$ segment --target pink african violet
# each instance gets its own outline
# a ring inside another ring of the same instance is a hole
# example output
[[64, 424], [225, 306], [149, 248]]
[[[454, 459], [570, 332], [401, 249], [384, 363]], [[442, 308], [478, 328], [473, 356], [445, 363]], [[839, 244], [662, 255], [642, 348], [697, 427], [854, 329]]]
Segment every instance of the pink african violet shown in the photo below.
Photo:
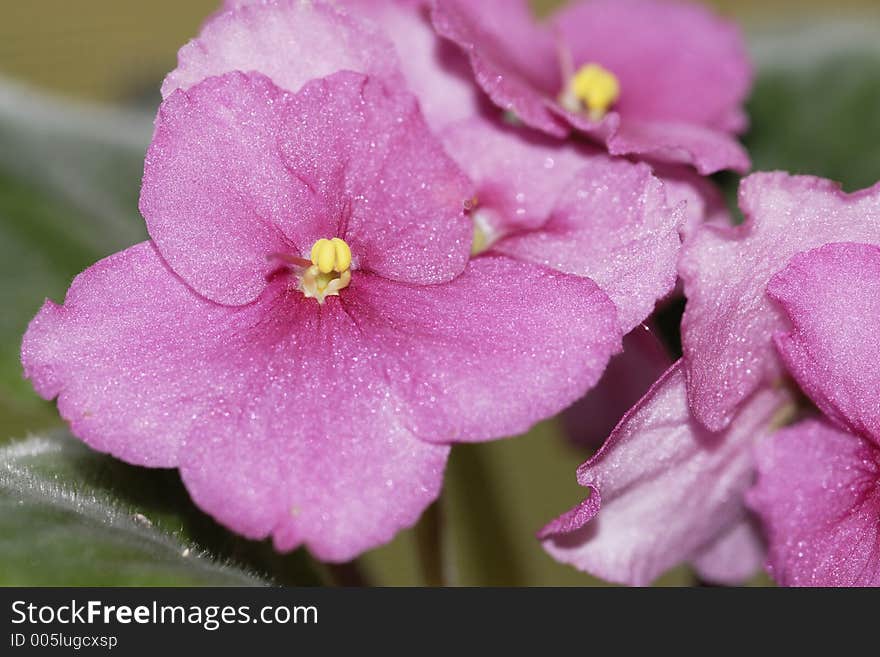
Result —
[[694, 421], [688, 409], [684, 374], [678, 362], [657, 381], [645, 397], [626, 414], [599, 452], [578, 469], [578, 482], [592, 491], [585, 501], [551, 522], [538, 533], [546, 550], [556, 559], [610, 581], [639, 586], [646, 585], [673, 566], [691, 560], [705, 576], [721, 583], [736, 583], [753, 573], [760, 563], [760, 546], [747, 522], [743, 496], [752, 479], [753, 465], [751, 448], [757, 436], [769, 433], [773, 417], [788, 398], [786, 391], [766, 389], [753, 397], [742, 409], [736, 423], [723, 433], [711, 434]]
[[652, 312], [655, 302], [673, 289], [681, 240], [679, 234], [685, 220], [683, 204], [670, 204], [664, 186], [647, 164], [613, 158], [589, 148], [557, 141], [478, 117], [451, 125], [442, 134], [445, 146], [475, 184], [477, 204], [473, 217], [485, 235], [488, 250], [594, 280], [617, 306], [622, 332], [629, 332]]
[[[525, 0], [434, 0], [431, 20], [438, 33], [459, 46], [469, 58], [476, 81], [500, 108], [511, 111], [524, 123], [559, 138], [575, 129], [605, 145], [612, 155], [633, 155], [694, 165], [703, 175], [727, 168], [747, 170], [750, 159], [734, 137], [747, 124], [741, 107], [751, 85], [752, 72], [740, 34], [734, 24], [721, 20], [696, 3], [654, 0], [587, 0], [566, 6], [549, 19], [548, 25], [536, 23]], [[575, 71], [588, 63], [598, 64], [614, 74], [619, 82], [620, 97], [603, 116], [588, 116], [565, 107], [560, 98]]]
[[720, 430], [729, 424], [741, 403], [761, 385], [776, 382], [784, 373], [772, 343], [772, 335], [786, 326], [782, 312], [765, 293], [768, 282], [775, 273], [782, 270], [793, 255], [831, 242], [850, 241], [880, 244], [880, 185], [851, 194], [843, 193], [837, 184], [823, 179], [778, 173], [757, 173], [745, 179], [740, 186], [740, 204], [747, 221], [737, 228], [711, 225], [700, 227], [684, 245], [679, 267], [688, 301], [682, 324], [682, 338], [691, 408], [696, 418], [712, 430]]
[[785, 585], [880, 586], [880, 394], [880, 353], [876, 344], [880, 329], [880, 244], [833, 243], [794, 257], [786, 268], [774, 276], [766, 290], [788, 318], [788, 328], [775, 336], [781, 358], [800, 386], [826, 415], [822, 421], [810, 420], [790, 427], [758, 445], [760, 479], [749, 500], [764, 522], [770, 542], [769, 570], [776, 580]]
[[[141, 205], [152, 239], [97, 263], [74, 280], [63, 306], [47, 301], [28, 329], [21, 351], [26, 374], [42, 397], [54, 398], [74, 433], [95, 448], [136, 464], [177, 468], [197, 504], [227, 526], [253, 539], [271, 536], [282, 551], [304, 543], [320, 558], [340, 562], [383, 542], [413, 522], [438, 493], [450, 442], [485, 440], [515, 434], [568, 405], [594, 383], [621, 341], [616, 311], [610, 299], [591, 281], [493, 255], [468, 261], [472, 224], [462, 211], [471, 186], [431, 135], [412, 96], [359, 74], [346, 72], [307, 83], [298, 94], [287, 93], [260, 74], [229, 73], [172, 93], [162, 105], [146, 161]], [[322, 302], [304, 295], [312, 243], [337, 236], [351, 246], [350, 284]]]
[[[740, 581], [755, 563], [761, 547], [742, 508], [742, 486], [754, 477], [749, 451], [756, 443], [758, 483], [749, 495], [749, 504], [760, 516], [769, 541], [769, 570], [779, 583], [797, 585], [880, 585], [877, 519], [880, 515], [880, 385], [877, 340], [880, 318], [880, 185], [849, 195], [827, 180], [774, 173], [753, 175], [742, 183], [740, 197], [748, 219], [742, 227], [703, 226], [687, 243], [681, 260], [689, 299], [684, 321], [685, 377], [679, 367], [669, 372], [626, 416], [597, 455], [579, 470], [579, 481], [594, 491], [584, 503], [549, 524], [542, 532], [547, 550], [560, 560], [615, 581], [644, 584], [675, 563], [690, 559], [702, 575], [714, 580]], [[794, 410], [783, 382], [788, 373], [826, 416], [773, 432]], [[691, 551], [732, 507], [738, 510], [713, 542], [704, 542], [699, 555]], [[708, 451], [693, 448], [694, 436], [708, 436], [716, 447]], [[705, 430], [707, 417], [720, 429], [715, 435]], [[726, 454], [742, 453], [742, 460], [724, 461]]]
[[480, 113], [485, 102], [471, 75], [466, 57], [454, 46], [436, 36], [427, 14], [427, 0], [341, 0], [336, 2], [289, 0], [226, 0], [223, 11], [210, 18], [203, 27], [199, 37], [180, 51], [178, 69], [168, 77], [163, 88], [166, 93], [209, 75], [234, 70], [263, 72], [284, 88], [296, 91], [305, 80], [345, 69], [386, 77], [409, 88], [419, 99], [422, 111], [429, 123], [436, 128]]

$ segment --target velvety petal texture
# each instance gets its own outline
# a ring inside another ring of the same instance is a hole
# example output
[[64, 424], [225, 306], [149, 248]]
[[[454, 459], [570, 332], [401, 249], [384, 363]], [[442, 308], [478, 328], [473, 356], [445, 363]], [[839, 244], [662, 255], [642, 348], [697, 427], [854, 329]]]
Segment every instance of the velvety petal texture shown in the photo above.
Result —
[[[334, 3], [336, 15], [341, 11], [347, 14], [344, 19], [329, 20], [320, 24], [330, 32], [336, 30], [338, 39], [343, 40], [347, 47], [342, 53], [361, 50], [372, 59], [360, 61], [341, 61], [339, 52], [334, 52], [331, 43], [329, 57], [317, 62], [315, 78], [330, 73], [327, 64], [338, 64], [340, 68], [380, 75], [390, 74], [392, 80], [400, 79], [387, 52], [387, 40], [392, 42], [397, 54], [397, 64], [408, 88], [418, 97], [422, 111], [430, 125], [438, 129], [452, 122], [479, 114], [486, 102], [482, 93], [475, 83], [466, 57], [454, 46], [436, 35], [428, 16], [428, 0], [340, 0]], [[272, 55], [270, 68], [255, 68], [272, 76], [270, 71], [278, 68], [278, 61], [294, 58], [285, 64], [285, 69], [303, 70], [303, 75], [310, 76], [306, 66], [312, 62], [310, 58], [302, 59], [298, 48], [287, 48]], [[291, 13], [291, 9], [278, 0], [227, 0], [224, 6], [229, 10], [251, 5], [279, 4], [277, 11]], [[300, 17], [286, 26], [289, 38], [299, 40], [299, 31], [311, 27]], [[216, 35], [217, 40], [234, 38], [240, 30], [230, 30]], [[277, 82], [283, 86], [287, 72]], [[371, 28], [364, 26], [364, 20], [373, 24]], [[376, 38], [376, 29], [381, 33], [381, 38]], [[309, 11], [298, 10], [308, 16]]]
[[344, 72], [308, 83], [298, 94], [286, 93], [261, 74], [232, 73], [206, 80], [188, 90], [174, 93], [160, 107], [154, 138], [147, 154], [140, 205], [151, 236], [172, 268], [200, 293], [223, 304], [251, 303], [264, 288], [276, 253], [307, 257], [312, 246], [319, 238], [342, 237], [355, 253], [355, 265], [400, 280], [423, 283], [447, 281], [464, 269], [473, 228], [464, 213], [464, 200], [472, 194], [468, 182], [429, 131], [412, 96], [355, 73]]
[[740, 585], [761, 571], [766, 557], [766, 549], [760, 529], [754, 519], [745, 513], [740, 521], [732, 525], [717, 539], [705, 547], [691, 560], [691, 564], [699, 577], [704, 581], [719, 585], [734, 586]]
[[494, 245], [496, 251], [524, 260], [539, 263], [560, 271], [590, 278], [598, 284], [616, 304], [622, 330], [628, 333], [651, 313], [657, 300], [672, 290], [677, 276], [676, 265], [681, 243], [679, 234], [684, 218], [684, 208], [669, 206], [662, 184], [645, 164], [600, 157], [586, 162], [559, 197], [551, 214], [541, 229], [514, 234]]
[[179, 50], [177, 68], [168, 75], [162, 86], [162, 97], [167, 97], [177, 89], [186, 89], [207, 78], [233, 71], [262, 73], [283, 89], [294, 92], [311, 79], [323, 77], [342, 70], [356, 71], [389, 80], [402, 82], [398, 60], [392, 44], [377, 28], [357, 19], [324, 0], [264, 0], [248, 2], [234, 2], [234, 6], [219, 12], [206, 22], [199, 36]]
[[827, 180], [778, 172], [754, 174], [741, 182], [739, 202], [747, 221], [737, 228], [706, 226], [696, 231], [683, 247], [680, 268], [688, 301], [682, 324], [682, 335], [691, 406], [696, 418], [712, 430], [719, 430], [728, 425], [741, 403], [760, 386], [781, 376], [780, 364], [771, 341], [773, 334], [788, 327], [781, 309], [765, 293], [772, 275], [785, 268], [793, 255], [832, 242], [850, 241], [880, 245], [880, 185], [848, 195], [839, 186]]
[[751, 84], [752, 72], [742, 36], [734, 23], [720, 18], [701, 3], [675, 0], [587, 0], [568, 3], [552, 17], [551, 22], [558, 30], [576, 68], [584, 63], [595, 62], [613, 72], [620, 82], [620, 97], [614, 109], [628, 119], [700, 125], [726, 131], [744, 129], [739, 108], [745, 100]]
[[477, 2], [466, 0], [438, 0], [433, 3], [432, 20], [437, 33], [458, 46], [469, 58], [476, 81], [496, 105], [505, 110], [511, 111], [526, 124], [558, 137], [565, 136], [571, 130], [553, 109], [551, 99], [561, 88], [561, 71], [557, 58], [555, 43], [550, 33], [536, 24], [527, 0], [484, 0]]
[[749, 503], [761, 517], [770, 547], [768, 570], [778, 583], [788, 586], [880, 586], [880, 467], [880, 452], [875, 444], [821, 421], [810, 420], [785, 429], [760, 441], [757, 452], [758, 484], [750, 493]]
[[[574, 3], [557, 13], [546, 26], [537, 23], [524, 2], [466, 2], [462, 0], [435, 0], [432, 17], [436, 32], [458, 45], [470, 60], [476, 81], [499, 107], [512, 112], [525, 124], [559, 138], [576, 129], [607, 147], [612, 155], [636, 155], [695, 166], [703, 175], [727, 168], [745, 171], [750, 165], [748, 155], [732, 135], [746, 127], [741, 105], [751, 84], [752, 73], [738, 29], [696, 4], [655, 0], [596, 0]], [[621, 90], [620, 97], [603, 117], [591, 117], [562, 106], [558, 100], [576, 69], [590, 63], [602, 65], [616, 76]]]
[[673, 360], [665, 346], [658, 337], [656, 328], [642, 323], [625, 336], [623, 342], [623, 350], [610, 361], [599, 383], [583, 397], [562, 413], [560, 419], [570, 440], [575, 444], [596, 449], [606, 440], [625, 413], [644, 396], [658, 378], [672, 366]]
[[[146, 242], [96, 264], [76, 279], [62, 307], [48, 301], [29, 328], [21, 351], [26, 374], [45, 398], [58, 397], [59, 408], [75, 434], [96, 448], [137, 464], [178, 468], [196, 503], [223, 523], [250, 538], [272, 536], [281, 550], [304, 543], [320, 558], [339, 562], [390, 539], [400, 528], [411, 525], [439, 492], [448, 447], [430, 442], [489, 439], [517, 433], [566, 406], [598, 378], [610, 355], [620, 347], [613, 304], [595, 287], [580, 279], [501, 258], [481, 258], [451, 283], [420, 287], [357, 271], [343, 294], [319, 305], [296, 289], [290, 276], [276, 276], [255, 302], [238, 308], [216, 304], [195, 293], [167, 267], [152, 244]], [[529, 404], [522, 404], [523, 391], [530, 391]], [[570, 317], [589, 319], [573, 324]]]
[[880, 446], [880, 314], [880, 246], [851, 243], [833, 243], [794, 257], [786, 268], [772, 278], [767, 289], [769, 296], [781, 305], [792, 326], [787, 333], [777, 335], [776, 344], [788, 371], [795, 377], [801, 387], [828, 417], [841, 426], [855, 433], [871, 438]]
[[787, 401], [785, 391], [768, 389], [757, 393], [744, 407], [735, 424], [726, 432], [712, 435], [692, 419], [688, 408], [684, 373], [678, 363], [665, 374], [636, 406], [626, 415], [598, 453], [578, 469], [578, 482], [592, 490], [589, 499], [539, 533], [545, 549], [556, 559], [610, 581], [644, 586], [675, 565], [701, 556], [743, 519], [743, 495], [751, 481], [753, 464], [751, 450], [756, 436], [769, 434], [772, 418]]

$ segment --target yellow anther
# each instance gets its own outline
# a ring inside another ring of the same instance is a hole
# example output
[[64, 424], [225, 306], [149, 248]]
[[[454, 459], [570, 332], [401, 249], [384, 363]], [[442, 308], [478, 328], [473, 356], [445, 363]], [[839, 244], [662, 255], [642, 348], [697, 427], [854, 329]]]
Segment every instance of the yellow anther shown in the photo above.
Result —
[[620, 97], [620, 85], [618, 79], [613, 73], [596, 63], [589, 63], [582, 66], [569, 80], [567, 88], [563, 93], [562, 102], [570, 110], [585, 109], [593, 120], [600, 120]]
[[342, 272], [350, 268], [352, 257], [350, 248], [345, 241], [335, 236], [331, 241], [335, 249], [335, 271]]
[[310, 258], [313, 264], [316, 265], [321, 273], [327, 274], [334, 271], [338, 273], [344, 272], [350, 267], [351, 261], [351, 250], [345, 241], [337, 237], [330, 239], [323, 238], [318, 240], [313, 246], [311, 250]]
[[350, 248], [345, 241], [337, 237], [330, 239], [322, 238], [315, 242], [310, 253], [311, 266], [305, 269], [300, 278], [300, 288], [306, 297], [315, 298], [323, 304], [326, 296], [335, 296], [350, 283], [352, 255]]

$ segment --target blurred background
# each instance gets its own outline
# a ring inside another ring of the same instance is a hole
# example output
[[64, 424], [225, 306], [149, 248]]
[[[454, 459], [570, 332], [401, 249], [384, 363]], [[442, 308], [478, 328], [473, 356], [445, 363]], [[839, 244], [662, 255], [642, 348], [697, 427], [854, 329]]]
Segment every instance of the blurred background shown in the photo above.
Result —
[[[177, 49], [196, 34], [200, 22], [219, 5], [219, 0], [151, 0], [147, 2], [127, 0], [2, 0], [2, 19], [0, 23], [0, 72], [45, 88], [87, 99], [115, 102], [154, 102], [158, 96], [158, 82], [174, 66]], [[750, 25], [773, 23], [782, 24], [801, 23], [805, 20], [861, 18], [868, 9], [880, 10], [877, 0], [712, 0], [706, 3]], [[546, 13], [561, 4], [560, 0], [532, 0], [538, 13]]]
[[[573, 473], [588, 452], [566, 439], [563, 423], [551, 419], [520, 439], [454, 449], [441, 513], [429, 513], [420, 526], [361, 559], [361, 569], [326, 569], [302, 553], [279, 557], [265, 544], [252, 544], [227, 533], [193, 508], [175, 472], [135, 469], [85, 449], [67, 437], [53, 405], [39, 400], [21, 376], [18, 353], [22, 332], [46, 296], [61, 301], [72, 277], [96, 260], [145, 238], [137, 207], [142, 161], [163, 76], [175, 66], [176, 50], [196, 34], [200, 23], [218, 4], [217, 0], [0, 0], [0, 485], [0, 584], [158, 584], [352, 581], [362, 577], [381, 584], [414, 584], [441, 579], [458, 584], [597, 585], [602, 583], [548, 559], [532, 536], [542, 524], [583, 497]], [[880, 179], [880, 4], [875, 0], [718, 0], [707, 3], [743, 24], [759, 72], [749, 108], [753, 126], [744, 139], [757, 169], [779, 168], [837, 179], [848, 189], [862, 188]], [[684, 566], [663, 577], [661, 585], [699, 584]], [[89, 502], [99, 510], [59, 506], [47, 491]], [[441, 555], [424, 548], [436, 539], [438, 521], [444, 526]], [[37, 434], [47, 439], [23, 449], [10, 440]], [[733, 199], [738, 180], [723, 174], [716, 179]], [[673, 305], [660, 320], [675, 328], [682, 307]], [[535, 1], [537, 12], [548, 13], [559, 2]]]

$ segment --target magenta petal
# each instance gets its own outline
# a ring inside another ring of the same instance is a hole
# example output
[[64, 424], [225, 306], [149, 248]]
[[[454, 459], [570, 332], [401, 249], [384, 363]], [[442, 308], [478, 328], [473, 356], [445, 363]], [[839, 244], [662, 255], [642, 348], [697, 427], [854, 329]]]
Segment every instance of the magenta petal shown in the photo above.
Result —
[[645, 395], [659, 377], [674, 363], [666, 348], [651, 328], [643, 324], [634, 329], [623, 338], [623, 351], [612, 358], [600, 381], [587, 395], [576, 402], [561, 414], [560, 419], [570, 440], [575, 444], [596, 449], [604, 442], [627, 411]]
[[494, 247], [497, 251], [518, 258], [539, 263], [561, 271], [591, 278], [615, 302], [623, 331], [628, 332], [652, 312], [655, 302], [672, 290], [677, 276], [676, 266], [680, 245], [679, 231], [683, 222], [683, 208], [669, 206], [661, 182], [653, 176], [650, 167], [643, 163], [635, 164], [602, 156], [583, 160], [583, 165], [559, 199], [548, 222], [540, 230], [520, 233], [500, 241]]
[[419, 441], [407, 426], [407, 407], [395, 397], [383, 369], [383, 359], [334, 297], [321, 307], [278, 278], [255, 303], [237, 308], [215, 304], [196, 294], [168, 269], [149, 242], [103, 260], [76, 278], [62, 307], [49, 302], [31, 324], [21, 351], [26, 374], [45, 398], [58, 397], [59, 409], [74, 433], [92, 446], [138, 465], [178, 467], [197, 504], [229, 527], [254, 539], [273, 534], [279, 547], [286, 550], [304, 541], [320, 559], [344, 560], [390, 539], [398, 529], [411, 525], [439, 492], [448, 448]]
[[393, 42], [398, 54], [400, 65], [408, 87], [419, 99], [421, 108], [430, 125], [435, 129], [478, 114], [482, 111], [484, 98], [474, 81], [467, 58], [454, 45], [436, 35], [429, 19], [425, 0], [344, 0], [344, 5], [352, 11], [375, 22]]
[[880, 332], [880, 247], [866, 244], [838, 243], [796, 255], [785, 269], [772, 278], [767, 289], [768, 295], [780, 303], [791, 322], [791, 331], [777, 335], [776, 343], [786, 367], [803, 389], [832, 420], [856, 433], [872, 438], [880, 446], [880, 352], [877, 345]]
[[654, 174], [663, 181], [666, 192], [667, 200], [670, 205], [685, 204], [685, 217], [682, 228], [682, 235], [685, 240], [700, 226], [705, 223], [711, 223], [729, 226], [733, 224], [725, 199], [720, 189], [712, 180], [698, 174], [691, 168], [680, 165], [654, 163]]
[[414, 412], [410, 427], [422, 439], [434, 442], [482, 441], [522, 433], [537, 422], [562, 410], [597, 382], [610, 357], [620, 349], [621, 337], [614, 306], [602, 291], [590, 281], [503, 257], [483, 256], [472, 261], [462, 275], [443, 285], [421, 288], [360, 276], [352, 279], [352, 294], [345, 296], [344, 307], [374, 338], [376, 351], [397, 355], [394, 365], [386, 365], [387, 378], [401, 399], [406, 399]]
[[470, 193], [470, 185], [428, 130], [411, 95], [390, 92], [381, 83], [350, 72], [310, 82], [296, 96], [285, 93], [261, 75], [232, 73], [208, 79], [187, 91], [173, 93], [161, 107], [152, 144], [147, 154], [140, 206], [153, 240], [172, 268], [200, 293], [220, 303], [239, 304], [253, 301], [266, 286], [265, 275], [277, 265], [269, 259], [276, 253], [306, 258], [316, 239], [340, 236], [350, 242], [356, 266], [370, 268], [386, 276], [414, 282], [437, 282], [452, 278], [465, 266], [471, 239], [471, 222], [463, 215], [463, 201]]
[[199, 37], [186, 45], [178, 52], [178, 67], [168, 75], [162, 86], [163, 97], [168, 97], [175, 89], [186, 89], [206, 78], [234, 71], [263, 73], [282, 89], [295, 92], [309, 80], [326, 76], [341, 70], [351, 70], [392, 80], [400, 80], [399, 64], [392, 45], [378, 30], [322, 1], [277, 0], [269, 2], [238, 2], [236, 7], [216, 14], [204, 26]]
[[702, 175], [708, 175], [724, 169], [731, 169], [741, 172], [747, 172], [751, 165], [749, 157], [743, 146], [733, 137], [722, 131], [696, 124], [630, 119], [621, 119], [619, 130], [607, 139], [608, 151], [614, 155], [636, 155], [666, 162], [692, 164]]
[[[473, 235], [472, 221], [464, 214], [465, 201], [473, 196], [471, 184], [432, 134], [420, 112], [415, 97], [363, 76], [345, 72], [308, 83], [289, 103], [280, 148], [287, 168], [308, 184], [312, 194], [328, 205], [336, 203], [334, 233], [349, 242], [356, 266], [398, 281], [423, 284], [446, 282], [462, 272], [468, 259]], [[300, 229], [299, 235], [309, 247], [318, 238], [331, 236]]]
[[431, 16], [437, 33], [458, 45], [469, 58], [477, 82], [497, 106], [512, 112], [525, 123], [552, 135], [565, 136], [571, 130], [554, 107], [555, 97], [562, 88], [561, 73], [557, 58], [556, 48], [550, 33], [536, 24], [530, 8], [525, 0], [436, 0]]
[[761, 441], [757, 449], [758, 483], [749, 496], [749, 503], [761, 516], [769, 540], [770, 552], [768, 565], [771, 574], [779, 584], [791, 586], [879, 586], [880, 580], [880, 453], [875, 445], [823, 422], [807, 421], [783, 430]]
[[[678, 363], [659, 380], [647, 395], [626, 415], [600, 451], [578, 470], [578, 482], [601, 494], [601, 509], [595, 518], [579, 529], [571, 516], [543, 532], [545, 549], [556, 559], [611, 581], [643, 586], [649, 583], [669, 568], [698, 556], [702, 550], [743, 517], [742, 496], [752, 479], [751, 447], [755, 438], [767, 432], [769, 421], [787, 398], [783, 391], [767, 389], [753, 396], [729, 430], [721, 434], [709, 434], [690, 417], [686, 396], [685, 377]], [[581, 512], [573, 517], [584, 520], [589, 514]]]
[[692, 559], [691, 564], [701, 579], [715, 584], [732, 586], [739, 585], [761, 571], [766, 555], [766, 549], [761, 535], [751, 518], [746, 517], [727, 528], [719, 537], [700, 550], [696, 557]]
[[285, 105], [287, 96], [264, 76], [232, 73], [221, 78], [210, 78], [188, 91], [174, 93], [160, 107], [153, 140], [146, 157], [140, 207], [151, 236], [172, 268], [200, 293], [213, 300], [229, 304], [242, 304], [254, 300], [266, 286], [265, 277], [272, 266], [267, 258], [273, 253], [308, 250], [312, 243], [292, 244], [288, 237], [321, 232], [323, 206], [301, 210], [301, 198], [311, 201], [308, 187], [287, 166], [277, 146], [280, 136], [279, 109]]
[[765, 295], [766, 286], [773, 274], [784, 268], [793, 255], [831, 242], [848, 241], [880, 244], [880, 185], [852, 194], [844, 194], [835, 183], [817, 178], [776, 173], [761, 173], [745, 178], [740, 189], [740, 204], [747, 217], [746, 224], [736, 228], [706, 226], [695, 232], [682, 249], [680, 268], [689, 302], [682, 323], [683, 343], [691, 404], [695, 416], [710, 429], [720, 430], [729, 423], [738, 406], [759, 386], [781, 376], [780, 366], [772, 344], [773, 334], [787, 327], [779, 308]]
[[[169, 467], [176, 465], [180, 442], [191, 426], [192, 418], [212, 402], [191, 397], [188, 389], [198, 381], [207, 383], [213, 375], [211, 359], [201, 353], [201, 346], [179, 340], [182, 328], [192, 335], [204, 333], [205, 344], [216, 334], [216, 316], [204, 310], [213, 306], [191, 291], [162, 261], [151, 243], [145, 242], [102, 260], [75, 277], [62, 307], [48, 299], [24, 335], [21, 355], [25, 374], [40, 395], [47, 399], [58, 397], [58, 409], [75, 434], [94, 448], [141, 465]], [[226, 315], [235, 312], [215, 306]]]
[[733, 22], [723, 20], [698, 3], [654, 0], [588, 0], [571, 3], [558, 12], [552, 19], [570, 52], [575, 67], [594, 61], [613, 72], [620, 81], [621, 95], [615, 109], [626, 123], [629, 119], [700, 125], [725, 131], [733, 126], [742, 127], [738, 109], [745, 99], [751, 84], [752, 73], [743, 38]]
[[548, 137], [540, 133], [481, 118], [473, 118], [450, 125], [441, 135], [447, 150], [473, 182], [479, 203], [477, 210], [492, 230], [494, 237], [524, 229], [538, 228], [547, 222], [559, 198], [570, 185], [576, 173], [589, 166], [593, 158], [602, 163], [608, 160], [598, 149]]

